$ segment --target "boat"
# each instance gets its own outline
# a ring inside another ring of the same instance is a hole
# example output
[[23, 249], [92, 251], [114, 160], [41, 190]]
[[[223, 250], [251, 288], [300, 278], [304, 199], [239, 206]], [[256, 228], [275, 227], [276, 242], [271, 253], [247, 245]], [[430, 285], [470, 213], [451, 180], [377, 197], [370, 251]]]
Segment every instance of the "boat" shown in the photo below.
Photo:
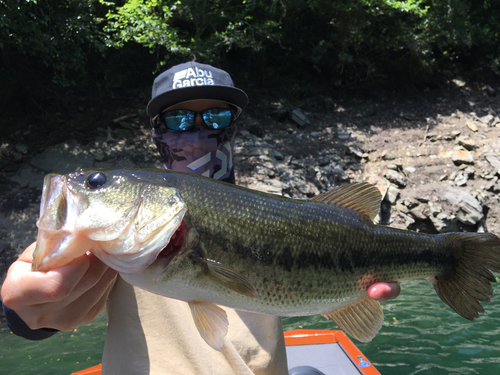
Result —
[[[297, 329], [284, 332], [285, 342], [288, 361], [289, 375], [381, 375], [372, 364], [346, 335], [345, 333], [339, 330], [317, 330]], [[71, 374], [73, 375], [101, 375], [101, 364], [94, 366]]]
[[343, 331], [337, 330], [314, 330], [298, 329], [284, 332], [289, 372], [289, 375], [381, 375], [378, 371], [347, 336]]

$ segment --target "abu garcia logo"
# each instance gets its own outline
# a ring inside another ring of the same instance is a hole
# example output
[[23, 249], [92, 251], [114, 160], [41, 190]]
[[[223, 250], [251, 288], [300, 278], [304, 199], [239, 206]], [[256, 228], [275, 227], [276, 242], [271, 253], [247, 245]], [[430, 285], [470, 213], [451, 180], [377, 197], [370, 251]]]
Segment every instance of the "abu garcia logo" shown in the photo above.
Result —
[[175, 89], [185, 87], [198, 86], [213, 85], [215, 84], [213, 78], [212, 72], [208, 70], [199, 69], [198, 67], [193, 68], [189, 68], [175, 73], [173, 80], [173, 88]]

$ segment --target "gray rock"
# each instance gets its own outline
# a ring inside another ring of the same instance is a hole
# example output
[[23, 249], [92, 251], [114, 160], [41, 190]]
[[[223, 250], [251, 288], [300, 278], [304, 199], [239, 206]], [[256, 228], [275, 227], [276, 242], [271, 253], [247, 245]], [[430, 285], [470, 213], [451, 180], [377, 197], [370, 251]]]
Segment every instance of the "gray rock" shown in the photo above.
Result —
[[446, 215], [441, 213], [436, 216], [437, 217], [431, 216], [430, 215], [430, 219], [434, 226], [436, 230], [440, 233], [454, 232], [458, 232], [459, 228], [457, 220], [455, 217], [449, 217]]
[[460, 77], [456, 77], [458, 78], [452, 79], [452, 82], [458, 87], [462, 87], [466, 86], [466, 82]]
[[341, 131], [339, 130], [337, 134], [338, 138], [341, 140], [346, 140], [350, 138], [351, 134], [351, 132], [349, 131]]
[[462, 172], [460, 172], [454, 180], [456, 185], [459, 186], [465, 186], [467, 183], [468, 179], [468, 175]]
[[385, 178], [391, 182], [402, 188], [406, 187], [407, 181], [406, 177], [403, 174], [398, 172], [394, 170], [388, 170], [385, 174]]
[[463, 146], [465, 149], [470, 151], [475, 149], [478, 147], [475, 142], [475, 141], [469, 138], [460, 138], [458, 141], [459, 145]]
[[341, 181], [345, 181], [349, 179], [348, 178], [347, 175], [344, 170], [341, 166], [334, 166], [336, 167], [332, 168], [331, 175], [335, 177], [333, 178], [337, 178], [341, 180]]
[[479, 120], [483, 123], [488, 126], [494, 126], [495, 121], [495, 117], [492, 115], [485, 115], [487, 116], [480, 117]]
[[308, 182], [303, 181], [300, 181], [296, 182], [295, 187], [300, 193], [308, 197], [312, 197], [319, 194], [319, 190], [317, 189], [315, 185], [307, 183]]
[[477, 132], [478, 130], [478, 128], [475, 122], [474, 121], [469, 119], [469, 120], [466, 121], [466, 126], [473, 132]]
[[17, 143], [15, 147], [16, 151], [17, 151], [22, 154], [25, 155], [28, 153], [28, 147], [27, 145], [22, 143]]
[[483, 210], [481, 205], [478, 200], [469, 193], [463, 190], [459, 189], [449, 188], [445, 193], [445, 198], [452, 206], [458, 220], [465, 224], [470, 225], [474, 225], [480, 221], [483, 217]]
[[293, 158], [291, 155], [287, 155], [283, 160], [284, 164], [288, 165], [289, 164], [290, 164]]
[[411, 198], [407, 198], [402, 201], [402, 204], [408, 208], [408, 209], [412, 209], [416, 207], [421, 203], [416, 200], [416, 199]]
[[274, 170], [266, 167], [265, 166], [257, 165], [255, 168], [255, 172], [259, 174], [265, 175], [270, 177], [274, 177], [275, 175], [275, 174]]
[[318, 165], [322, 167], [329, 165], [332, 161], [333, 160], [329, 157], [321, 157], [317, 159], [317, 161]]
[[298, 108], [293, 110], [292, 110], [290, 114], [290, 119], [295, 122], [298, 126], [303, 127], [311, 124], [310, 123], [310, 122], [303, 112], [299, 109]]
[[500, 171], [500, 155], [496, 153], [490, 152], [489, 153], [485, 153], [483, 156], [494, 169], [497, 173], [498, 172]]
[[492, 96], [490, 97], [496, 96], [496, 92], [494, 88], [493, 89], [490, 85], [486, 85], [485, 90], [488, 96]]
[[277, 150], [273, 150], [272, 152], [272, 156], [273, 155], [275, 159], [280, 161], [284, 159], [284, 158], [283, 154], [279, 151]]
[[471, 153], [467, 150], [464, 148], [460, 147], [456, 149], [452, 153], [451, 157], [452, 161], [457, 165], [466, 164], [472, 164], [476, 163]]
[[400, 196], [400, 190], [393, 185], [389, 185], [384, 199], [390, 203], [391, 205], [395, 205]]
[[387, 166], [387, 168], [393, 170], [398, 171], [398, 172], [403, 170], [403, 163], [396, 161], [395, 162], [389, 163]]
[[316, 175], [317, 171], [315, 167], [311, 166], [309, 166], [308, 168], [307, 166], [306, 172], [308, 176], [312, 177]]
[[349, 153], [352, 154], [356, 155], [357, 157], [362, 158], [363, 156], [363, 154], [358, 148], [351, 146], [349, 148]]
[[414, 219], [423, 221], [424, 220], [428, 219], [430, 215], [430, 213], [428, 209], [425, 205], [420, 205], [410, 210], [409, 213]]
[[431, 216], [436, 217], [440, 214], [442, 210], [441, 207], [430, 201], [429, 200], [428, 205]]
[[282, 193], [282, 184], [280, 181], [276, 180], [268, 180], [270, 181], [262, 182], [256, 182], [249, 185], [247, 187], [251, 189], [256, 190], [267, 193], [281, 195]]

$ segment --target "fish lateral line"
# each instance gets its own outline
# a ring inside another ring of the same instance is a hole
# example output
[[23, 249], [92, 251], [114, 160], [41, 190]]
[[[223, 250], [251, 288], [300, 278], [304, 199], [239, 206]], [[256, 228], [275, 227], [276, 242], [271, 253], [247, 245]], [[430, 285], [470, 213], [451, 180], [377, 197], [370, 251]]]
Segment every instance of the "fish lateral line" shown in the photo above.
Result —
[[[377, 334], [383, 320], [383, 313], [379, 303], [367, 297], [366, 288], [374, 282], [428, 277], [441, 299], [462, 317], [472, 320], [484, 312], [481, 302], [490, 302], [493, 291], [491, 284], [496, 281], [492, 272], [500, 272], [500, 240], [492, 233], [469, 233], [423, 234], [372, 224], [378, 211], [382, 197], [377, 187], [366, 182], [340, 186], [307, 201], [302, 201], [281, 197], [173, 171], [108, 170], [106, 184], [91, 191], [80, 189], [88, 173], [95, 173], [95, 169], [88, 172], [71, 174], [67, 177], [52, 175], [45, 181], [35, 265], [48, 258], [47, 270], [73, 257], [73, 247], [80, 249], [81, 243], [73, 241], [64, 230], [72, 220], [83, 219], [80, 210], [91, 208], [91, 214], [82, 226], [74, 226], [72, 235], [83, 234], [86, 229], [96, 227], [102, 239], [110, 227], [116, 234], [129, 217], [126, 204], [132, 207], [139, 194], [142, 199], [139, 212], [134, 215], [137, 225], [123, 226], [125, 232], [119, 238], [99, 241], [105, 263], [111, 266], [120, 266], [124, 279], [141, 288], [188, 302], [198, 331], [211, 347], [220, 351], [227, 331], [227, 316], [218, 304], [239, 310], [285, 316], [295, 316], [321, 313], [333, 320], [351, 336], [361, 341], [369, 341]], [[126, 271], [147, 256], [148, 264], [136, 272]], [[134, 230], [147, 240], [132, 247], [136, 237]], [[79, 195], [65, 201], [63, 196], [70, 193]], [[53, 233], [58, 233], [69, 241], [59, 240]], [[44, 251], [45, 242], [47, 249], [60, 249], [52, 253]], [[276, 240], [268, 241], [268, 234], [276, 235]], [[254, 254], [265, 254], [267, 258], [261, 259]], [[324, 301], [323, 305], [313, 305], [317, 300]], [[165, 213], [165, 205], [171, 208], [171, 213]], [[147, 185], [147, 190], [139, 189], [139, 185]], [[341, 298], [344, 303], [330, 303]], [[315, 286], [305, 288], [299, 284]], [[100, 227], [91, 223], [103, 223]]]

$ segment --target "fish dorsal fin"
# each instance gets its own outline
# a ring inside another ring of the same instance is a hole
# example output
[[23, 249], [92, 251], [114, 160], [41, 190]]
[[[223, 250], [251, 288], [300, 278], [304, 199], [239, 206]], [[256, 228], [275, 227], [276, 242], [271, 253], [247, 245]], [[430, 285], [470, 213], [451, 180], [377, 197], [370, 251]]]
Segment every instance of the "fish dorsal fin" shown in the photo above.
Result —
[[204, 269], [207, 276], [219, 283], [243, 295], [250, 297], [258, 298], [259, 294], [254, 286], [245, 276], [233, 269], [221, 263], [208, 259], [200, 257], [196, 257], [195, 259]]
[[384, 316], [382, 308], [379, 302], [372, 299], [367, 296], [365, 298], [355, 303], [340, 309], [321, 315], [324, 317], [332, 320], [342, 329], [348, 334], [358, 340], [364, 342], [370, 342], [377, 334], [383, 325]]
[[382, 198], [382, 195], [377, 187], [367, 182], [361, 183], [354, 183], [338, 187], [310, 199], [310, 201], [324, 203], [333, 204], [347, 208], [350, 208], [363, 214], [373, 221], [377, 215], [379, 211]]
[[191, 310], [194, 322], [202, 338], [213, 348], [220, 352], [223, 345], [224, 338], [227, 334], [228, 330], [228, 321], [226, 312], [221, 308], [213, 303], [205, 302], [188, 302]]

